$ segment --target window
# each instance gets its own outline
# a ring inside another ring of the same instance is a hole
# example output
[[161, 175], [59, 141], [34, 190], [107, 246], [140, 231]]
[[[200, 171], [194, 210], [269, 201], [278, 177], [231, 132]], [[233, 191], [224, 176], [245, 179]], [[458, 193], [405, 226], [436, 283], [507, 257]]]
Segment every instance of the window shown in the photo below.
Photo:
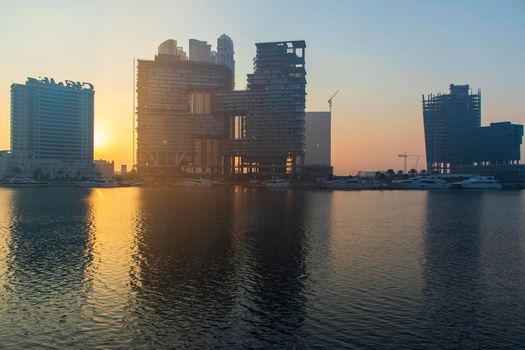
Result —
[[233, 141], [234, 140], [245, 140], [246, 138], [246, 116], [240, 115], [234, 115], [232, 118], [231, 133]]
[[190, 96], [190, 114], [209, 114], [211, 110], [211, 97], [210, 93], [202, 92], [192, 92]]

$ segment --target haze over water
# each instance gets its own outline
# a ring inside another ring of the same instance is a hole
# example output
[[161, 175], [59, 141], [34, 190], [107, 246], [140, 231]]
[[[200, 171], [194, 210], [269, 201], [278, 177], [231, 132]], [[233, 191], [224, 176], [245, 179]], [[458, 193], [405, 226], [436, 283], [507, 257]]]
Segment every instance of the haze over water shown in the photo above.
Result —
[[517, 348], [525, 342], [525, 195], [523, 191], [478, 192], [420, 191], [377, 191], [341, 192], [305, 191], [261, 191], [243, 192], [223, 189], [126, 188], [84, 190], [72, 188], [37, 188], [33, 189], [0, 189], [0, 348], [70, 347], [97, 348], [322, 348]]

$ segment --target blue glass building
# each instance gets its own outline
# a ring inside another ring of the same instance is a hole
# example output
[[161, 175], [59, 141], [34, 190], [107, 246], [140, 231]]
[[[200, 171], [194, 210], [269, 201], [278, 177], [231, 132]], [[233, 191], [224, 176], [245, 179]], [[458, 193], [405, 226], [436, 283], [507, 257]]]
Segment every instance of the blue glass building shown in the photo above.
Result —
[[46, 78], [40, 79], [28, 78], [25, 84], [12, 84], [11, 89], [11, 149], [15, 158], [31, 160], [43, 160], [41, 159], [72, 161], [76, 163], [83, 162], [91, 164], [93, 159], [94, 101], [94, 91], [92, 83], [67, 81], [57, 83], [52, 79]]

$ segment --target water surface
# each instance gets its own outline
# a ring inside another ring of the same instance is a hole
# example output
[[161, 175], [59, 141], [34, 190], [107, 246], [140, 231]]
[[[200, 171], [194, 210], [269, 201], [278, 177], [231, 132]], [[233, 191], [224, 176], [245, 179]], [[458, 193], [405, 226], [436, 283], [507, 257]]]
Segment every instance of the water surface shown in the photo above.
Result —
[[515, 191], [354, 191], [350, 192], [308, 191], [235, 191], [230, 189], [140, 188], [84, 189], [67, 188], [0, 189], [0, 348], [98, 348], [102, 349], [223, 348], [426, 348], [435, 349], [458, 348], [519, 348], [525, 341], [525, 192]]

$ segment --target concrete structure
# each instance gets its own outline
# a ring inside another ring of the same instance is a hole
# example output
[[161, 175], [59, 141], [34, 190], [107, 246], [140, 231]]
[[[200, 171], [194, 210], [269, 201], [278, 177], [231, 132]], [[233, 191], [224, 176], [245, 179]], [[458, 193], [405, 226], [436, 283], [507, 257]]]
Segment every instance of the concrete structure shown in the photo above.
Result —
[[125, 164], [121, 164], [121, 168], [120, 173], [122, 175], [126, 175], [127, 173], [127, 165]]
[[193, 45], [193, 52], [190, 46], [190, 60], [184, 60], [179, 51], [175, 54], [159, 54], [152, 60], [138, 60], [137, 95], [137, 171], [144, 175], [154, 175], [163, 176], [184, 172], [211, 174], [221, 173], [222, 167], [221, 147], [224, 130], [224, 121], [222, 116], [213, 112], [214, 97], [218, 92], [229, 91], [233, 89], [233, 74], [227, 66], [195, 61], [195, 54], [199, 55]]
[[450, 94], [428, 95], [426, 100], [424, 94], [422, 99], [425, 134], [425, 138], [427, 166], [430, 173], [445, 173], [450, 172], [450, 166], [448, 137], [450, 130], [461, 129], [481, 127], [481, 95], [478, 89], [477, 95], [469, 91], [469, 85], [458, 85], [450, 84]]
[[305, 112], [305, 165], [331, 165], [331, 112]]
[[304, 160], [304, 131], [306, 73], [305, 68], [305, 49], [306, 45], [304, 41], [282, 41], [284, 42], [256, 43], [257, 52], [254, 61], [254, 72], [248, 75], [248, 85], [246, 91], [227, 92], [218, 94], [218, 109], [224, 116], [226, 129], [223, 153], [225, 160], [225, 174], [270, 174], [281, 175], [301, 172]]
[[88, 177], [92, 175], [94, 170], [93, 163], [94, 91], [92, 84], [85, 82], [77, 82], [73, 81], [57, 82], [51, 78], [44, 78], [40, 79], [28, 78], [25, 84], [11, 84], [11, 152], [2, 154], [3, 172], [1, 176], [20, 176], [52, 179], [57, 178], [73, 178]]
[[201, 41], [194, 39], [189, 39], [189, 60], [192, 61], [198, 62], [211, 63], [211, 44], [209, 44], [205, 41]]

